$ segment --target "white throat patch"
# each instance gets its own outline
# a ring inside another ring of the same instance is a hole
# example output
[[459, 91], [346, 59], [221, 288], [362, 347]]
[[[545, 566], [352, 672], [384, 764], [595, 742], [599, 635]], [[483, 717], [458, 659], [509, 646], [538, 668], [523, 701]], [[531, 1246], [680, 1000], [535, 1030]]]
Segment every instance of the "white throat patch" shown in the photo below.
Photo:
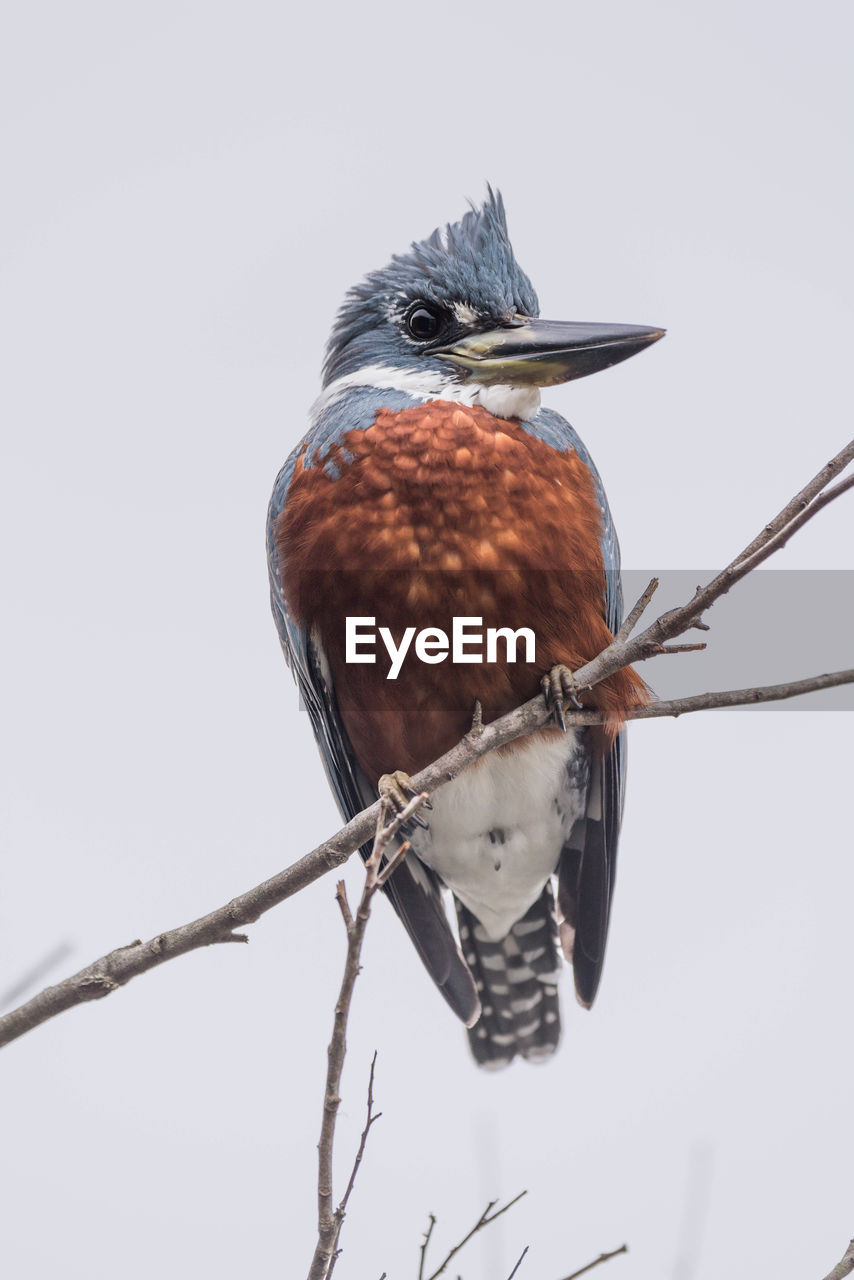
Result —
[[312, 407], [311, 416], [314, 422], [323, 410], [352, 388], [363, 387], [400, 391], [422, 402], [434, 399], [446, 400], [469, 405], [480, 405], [496, 417], [530, 419], [540, 407], [540, 388], [529, 386], [485, 385], [472, 381], [463, 384], [447, 380], [437, 371], [404, 369], [378, 364], [360, 369], [336, 379], [325, 389]]
[[501, 384], [486, 386], [479, 386], [475, 402], [483, 407], [490, 413], [499, 418], [518, 418], [527, 420], [533, 417], [539, 409], [541, 401], [540, 390], [537, 386], [518, 386]]

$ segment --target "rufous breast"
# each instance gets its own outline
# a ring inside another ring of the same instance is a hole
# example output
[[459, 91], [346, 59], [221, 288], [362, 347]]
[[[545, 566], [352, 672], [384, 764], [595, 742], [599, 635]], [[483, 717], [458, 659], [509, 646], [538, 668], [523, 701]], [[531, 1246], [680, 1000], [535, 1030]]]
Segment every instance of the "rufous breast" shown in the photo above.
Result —
[[[574, 451], [559, 452], [515, 421], [496, 418], [482, 408], [432, 401], [404, 411], [381, 410], [369, 428], [349, 431], [320, 457], [300, 456], [274, 536], [284, 568], [283, 590], [295, 617], [319, 636], [330, 665], [341, 717], [359, 761], [373, 784], [381, 773], [401, 767], [412, 774], [451, 747], [469, 728], [475, 700], [481, 701], [485, 720], [494, 719], [538, 693], [540, 677], [559, 661], [575, 670], [613, 639], [604, 618], [605, 580], [601, 548], [602, 518], [591, 473]], [[451, 635], [454, 617], [480, 617], [483, 628], [530, 628], [536, 635], [535, 661], [429, 664], [410, 653], [395, 680], [387, 679], [390, 663], [380, 647], [375, 665], [346, 662], [345, 618], [372, 617], [399, 641], [406, 628], [435, 628]], [[628, 668], [585, 695], [583, 702], [609, 713], [609, 740], [629, 708], [646, 699], [644, 682]]]

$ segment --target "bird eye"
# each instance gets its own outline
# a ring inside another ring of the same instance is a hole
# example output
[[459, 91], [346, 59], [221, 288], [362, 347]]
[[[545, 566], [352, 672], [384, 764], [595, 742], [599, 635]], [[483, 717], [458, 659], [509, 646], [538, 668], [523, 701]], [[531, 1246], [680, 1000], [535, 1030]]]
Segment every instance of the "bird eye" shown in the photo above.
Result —
[[421, 303], [417, 303], [407, 315], [405, 323], [409, 334], [418, 341], [429, 341], [436, 337], [441, 327], [443, 317], [440, 312]]

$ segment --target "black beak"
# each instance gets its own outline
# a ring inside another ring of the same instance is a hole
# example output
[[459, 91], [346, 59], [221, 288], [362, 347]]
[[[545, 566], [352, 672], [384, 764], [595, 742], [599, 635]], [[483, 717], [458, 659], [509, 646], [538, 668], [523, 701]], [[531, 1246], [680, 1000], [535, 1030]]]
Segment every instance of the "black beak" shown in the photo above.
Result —
[[519, 317], [514, 325], [472, 334], [449, 346], [432, 350], [430, 354], [468, 370], [471, 378], [485, 384], [533, 385], [548, 386], [576, 379], [607, 368], [631, 357], [664, 336], [663, 329], [638, 326], [557, 322]]

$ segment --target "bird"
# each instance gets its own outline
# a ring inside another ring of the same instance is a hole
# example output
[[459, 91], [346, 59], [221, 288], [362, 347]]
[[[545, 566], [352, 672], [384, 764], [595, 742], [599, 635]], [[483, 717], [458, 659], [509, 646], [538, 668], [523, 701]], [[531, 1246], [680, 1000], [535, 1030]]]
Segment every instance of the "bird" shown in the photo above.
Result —
[[[656, 342], [665, 331], [650, 326], [542, 321], [535, 289], [514, 256], [502, 194], [488, 185], [485, 199], [349, 289], [332, 328], [308, 432], [288, 457], [275, 482], [266, 524], [272, 610], [282, 646], [309, 715], [331, 789], [346, 821], [382, 796], [399, 813], [414, 794], [411, 777], [461, 740], [477, 713], [490, 722], [543, 691], [554, 715], [547, 728], [487, 754], [433, 794], [404, 830], [410, 846], [384, 889], [435, 984], [466, 1028], [475, 1062], [486, 1069], [550, 1058], [562, 1036], [557, 982], [564, 958], [572, 967], [577, 1000], [589, 1009], [599, 987], [613, 894], [626, 765], [625, 718], [651, 695], [637, 673], [626, 667], [592, 689], [579, 689], [572, 673], [610, 643], [621, 622], [620, 551], [602, 482], [582, 439], [559, 413], [541, 406], [541, 389], [609, 368]], [[602, 711], [602, 726], [566, 727], [566, 702]]]

